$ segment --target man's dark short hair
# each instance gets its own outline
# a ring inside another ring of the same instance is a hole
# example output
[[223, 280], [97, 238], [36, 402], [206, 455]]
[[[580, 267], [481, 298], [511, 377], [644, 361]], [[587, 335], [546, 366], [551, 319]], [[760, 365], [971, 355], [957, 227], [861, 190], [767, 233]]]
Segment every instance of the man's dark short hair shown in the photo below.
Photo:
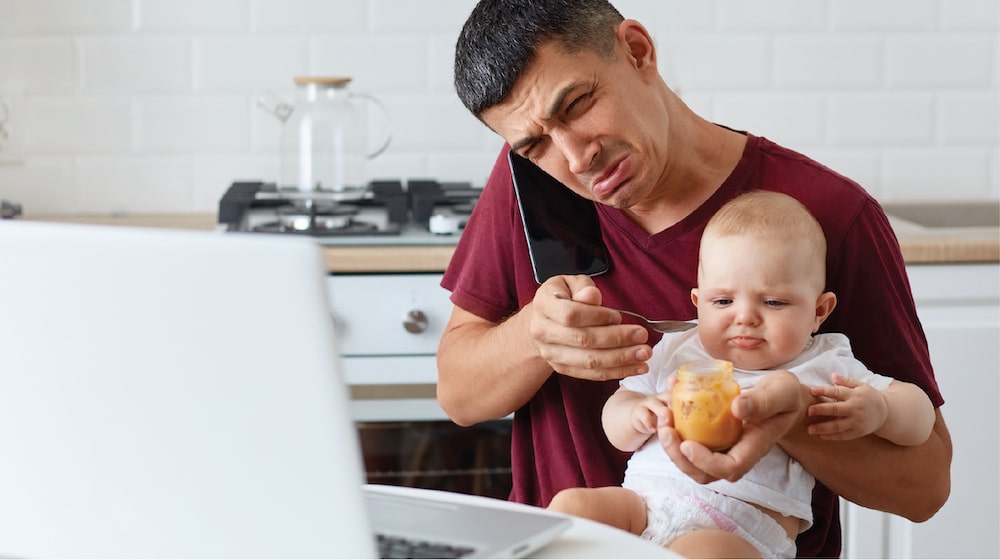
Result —
[[472, 11], [462, 30], [456, 45], [454, 71], [455, 88], [463, 104], [478, 118], [485, 110], [504, 101], [523, 71], [533, 60], [538, 47], [550, 41], [556, 41], [570, 53], [588, 49], [606, 57], [613, 56], [616, 27], [624, 18], [607, 0], [481, 0]]

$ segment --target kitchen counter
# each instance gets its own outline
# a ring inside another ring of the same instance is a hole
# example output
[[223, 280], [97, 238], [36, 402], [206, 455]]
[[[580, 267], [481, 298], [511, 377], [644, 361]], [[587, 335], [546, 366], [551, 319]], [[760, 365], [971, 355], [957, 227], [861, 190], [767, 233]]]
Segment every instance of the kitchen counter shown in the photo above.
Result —
[[[1000, 262], [1000, 227], [925, 227], [909, 221], [889, 217], [900, 243], [903, 256], [907, 264]], [[386, 245], [323, 246], [323, 254], [328, 270], [335, 273], [409, 272], [439, 272], [445, 269], [454, 249], [453, 244], [419, 245]], [[18, 219], [144, 227], [159, 227], [198, 230], [218, 230], [215, 214], [134, 214], [130, 215], [27, 215]]]
[[[439, 272], [445, 269], [454, 250], [454, 244], [408, 245], [363, 245], [323, 246], [324, 261], [328, 270], [335, 273], [425, 272]], [[176, 214], [50, 215], [26, 215], [17, 219], [54, 222], [137, 227], [152, 227], [209, 231], [219, 229], [216, 214]], [[385, 240], [391, 244], [391, 236]]]
[[891, 217], [890, 220], [899, 241], [904, 260], [908, 264], [932, 264], [1000, 262], [1000, 227], [951, 227], [929, 228]]

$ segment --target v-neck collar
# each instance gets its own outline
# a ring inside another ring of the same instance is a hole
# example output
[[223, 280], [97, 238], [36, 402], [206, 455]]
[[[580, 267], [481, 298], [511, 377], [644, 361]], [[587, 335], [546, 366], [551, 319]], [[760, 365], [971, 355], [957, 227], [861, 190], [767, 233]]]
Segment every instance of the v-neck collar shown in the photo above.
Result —
[[619, 230], [636, 245], [643, 248], [650, 248], [667, 244], [705, 225], [710, 218], [723, 204], [745, 188], [760, 152], [760, 138], [746, 132], [747, 138], [741, 158], [729, 176], [711, 196], [685, 218], [663, 230], [650, 234], [636, 224], [621, 210], [605, 205], [595, 203], [603, 222]]

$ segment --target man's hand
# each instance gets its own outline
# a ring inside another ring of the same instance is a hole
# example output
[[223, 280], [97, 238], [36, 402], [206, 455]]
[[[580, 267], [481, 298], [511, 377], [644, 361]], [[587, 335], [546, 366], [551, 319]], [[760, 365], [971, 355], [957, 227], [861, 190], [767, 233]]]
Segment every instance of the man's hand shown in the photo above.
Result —
[[539, 354], [558, 373], [583, 379], [598, 380], [618, 379], [647, 372], [648, 368], [646, 362], [653, 351], [647, 343], [648, 333], [642, 326], [621, 323], [621, 316], [616, 311], [601, 307], [602, 296], [590, 278], [584, 275], [552, 277], [538, 288], [530, 309], [529, 334]]
[[753, 387], [733, 400], [732, 413], [744, 422], [743, 434], [740, 440], [725, 453], [713, 452], [695, 441], [682, 441], [671, 422], [660, 427], [658, 436], [666, 453], [677, 466], [694, 480], [703, 484], [722, 479], [733, 481], [739, 480], [790, 431], [804, 421], [806, 409], [811, 402], [809, 390], [789, 371], [778, 371], [766, 375]]

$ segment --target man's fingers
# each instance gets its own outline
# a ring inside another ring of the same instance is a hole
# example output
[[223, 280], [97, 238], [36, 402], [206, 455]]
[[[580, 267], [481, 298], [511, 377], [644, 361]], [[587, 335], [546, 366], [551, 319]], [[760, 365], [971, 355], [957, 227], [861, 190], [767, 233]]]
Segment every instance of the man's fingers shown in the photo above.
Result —
[[693, 453], [690, 446], [699, 446], [707, 452], [709, 451], [695, 442], [683, 441], [671, 425], [661, 425], [658, 430], [658, 437], [662, 447], [675, 466], [697, 483], [706, 484], [718, 480], [719, 477], [712, 476], [697, 468], [688, 458], [685, 453], [692, 454], [695, 458], [700, 455], [696, 449]]
[[798, 380], [790, 371], [778, 371], [764, 376], [756, 386], [740, 395], [734, 400], [731, 409], [734, 415], [744, 421], [763, 420], [781, 414], [798, 410], [804, 406], [802, 391], [803, 387]]
[[572, 290], [573, 300], [592, 305], [601, 305], [603, 300], [602, 295], [598, 288], [594, 285], [593, 281], [590, 277], [583, 275], [573, 276], [568, 278], [567, 283]]
[[713, 480], [722, 479], [733, 481], [738, 480], [748, 471], [749, 467], [742, 466], [738, 457], [730, 454], [735, 448], [731, 449], [729, 453], [713, 452], [699, 443], [692, 441], [683, 441], [680, 446], [681, 451], [690, 462], [695, 467]]

